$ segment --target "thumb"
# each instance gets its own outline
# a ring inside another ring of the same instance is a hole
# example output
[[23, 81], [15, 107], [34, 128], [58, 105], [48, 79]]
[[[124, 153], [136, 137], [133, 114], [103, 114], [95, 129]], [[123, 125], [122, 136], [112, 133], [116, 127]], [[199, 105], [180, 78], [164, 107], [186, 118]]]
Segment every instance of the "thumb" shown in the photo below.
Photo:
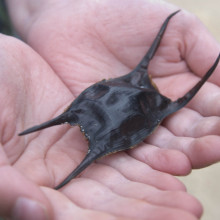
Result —
[[[188, 15], [191, 17], [187, 17], [187, 22], [185, 19], [184, 32], [185, 30], [184, 38], [183, 42], [185, 43], [185, 49], [184, 54], [181, 55], [186, 59], [187, 63], [187, 64], [192, 71], [201, 77], [205, 74], [206, 70], [208, 70], [214, 62], [218, 56], [220, 51], [220, 45], [219, 43], [212, 35], [207, 29], [204, 25], [197, 17], [193, 15]], [[209, 81], [211, 81], [219, 86], [220, 84], [219, 74], [213, 74]], [[216, 73], [220, 71], [220, 65], [218, 65], [215, 71]]]
[[8, 165], [0, 167], [0, 174], [1, 178], [0, 185], [0, 216], [4, 216], [11, 217], [12, 219], [21, 220], [19, 219], [26, 220], [41, 220], [52, 219], [52, 209], [49, 202], [44, 194], [41, 190], [40, 187], [30, 181], [12, 167]]

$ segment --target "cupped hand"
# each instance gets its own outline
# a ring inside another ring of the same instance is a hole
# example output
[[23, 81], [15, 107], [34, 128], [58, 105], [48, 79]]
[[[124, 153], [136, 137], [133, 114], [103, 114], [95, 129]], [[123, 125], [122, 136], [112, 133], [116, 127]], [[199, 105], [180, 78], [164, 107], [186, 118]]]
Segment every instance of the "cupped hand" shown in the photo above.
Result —
[[78, 128], [70, 128], [64, 125], [50, 129], [45, 132], [40, 132], [18, 138], [17, 133], [30, 123], [35, 123], [52, 117], [60, 112], [72, 99], [72, 94], [68, 88], [53, 71], [44, 60], [26, 45], [15, 39], [0, 35], [0, 86], [1, 90], [0, 97], [0, 106], [1, 110], [0, 119], [1, 128], [0, 169], [1, 180], [0, 185], [0, 200], [0, 215], [17, 217], [14, 219], [46, 219], [45, 214], [50, 219], [154, 219], [160, 219], [164, 216], [169, 216], [169, 219], [187, 219], [192, 220], [196, 219], [201, 215], [202, 209], [199, 203], [192, 197], [186, 193], [183, 185], [171, 175], [154, 170], [149, 166], [133, 158], [126, 153], [121, 153], [110, 156], [105, 160], [93, 164], [78, 178], [73, 180], [59, 191], [52, 189], [82, 160], [87, 148], [87, 144]]
[[[82, 90], [96, 81], [125, 74], [134, 68], [149, 47], [163, 20], [177, 8], [170, 5], [141, 1], [118, 1], [116, 5], [113, 1], [92, 2], [88, 1], [49, 1], [35, 5], [29, 1], [17, 4], [9, 5], [13, 19], [19, 33], [44, 59], [44, 61], [26, 46], [11, 39], [6, 41], [14, 41], [2, 45], [4, 49], [1, 57], [6, 57], [10, 60], [2, 60], [3, 71], [1, 83], [2, 91], [0, 105], [3, 110], [1, 114], [1, 143], [4, 147], [2, 153], [2, 164], [5, 180], [0, 187], [2, 195], [8, 195], [9, 191], [2, 191], [11, 182], [11, 189], [20, 187], [23, 191], [10, 197], [9, 205], [20, 195], [30, 197], [43, 203], [47, 208], [51, 206], [49, 213], [54, 212], [55, 219], [59, 219], [63, 214], [67, 217], [78, 214], [82, 218], [89, 219], [90, 215], [104, 216], [108, 219], [117, 218], [161, 219], [165, 214], [174, 219], [193, 219], [201, 214], [201, 208], [195, 200], [183, 192], [183, 186], [173, 177], [160, 171], [181, 175], [189, 172], [194, 167], [200, 167], [216, 162], [220, 157], [218, 153], [218, 109], [217, 98], [219, 93], [218, 80], [219, 66], [211, 79], [188, 106], [166, 120], [146, 142], [126, 153], [120, 153], [102, 159], [88, 168], [80, 177], [61, 189], [62, 194], [48, 188], [57, 185], [82, 159], [87, 149], [87, 144], [83, 139], [78, 128], [70, 128], [66, 125], [49, 129], [21, 138], [17, 137], [17, 132], [37, 123], [45, 121], [59, 114]], [[195, 17], [185, 12], [181, 12], [172, 19], [159, 49], [148, 70], [162, 93], [174, 99], [186, 92], [206, 71], [213, 63], [219, 51], [219, 46]], [[208, 125], [207, 130], [200, 128], [202, 122]], [[48, 186], [40, 189], [38, 185]], [[68, 212], [61, 211], [68, 207]], [[13, 184], [16, 179], [18, 184]], [[175, 196], [178, 202], [174, 201]]]
[[[169, 14], [178, 9], [172, 5], [158, 1], [148, 1], [144, 0], [132, 1], [112, 1], [108, 0], [96, 2], [92, 1], [47, 1], [43, 3], [36, 4], [23, 0], [23, 5], [17, 5], [13, 3], [9, 4], [12, 13], [12, 18], [19, 33], [50, 65], [75, 98], [84, 89], [93, 83], [101, 80], [120, 76], [129, 72], [137, 65], [151, 44], [162, 23]], [[192, 168], [200, 168], [214, 163], [220, 159], [219, 146], [220, 142], [219, 131], [220, 121], [219, 116], [220, 108], [219, 99], [220, 91], [219, 86], [220, 82], [219, 77], [220, 66], [219, 64], [213, 75], [187, 107], [168, 118], [146, 142], [148, 144], [129, 152], [131, 156], [145, 163], [149, 164], [154, 168], [174, 174], [181, 175], [189, 173]], [[220, 52], [220, 46], [196, 17], [183, 10], [171, 19], [160, 46], [149, 67], [149, 72], [162, 94], [174, 100], [185, 94], [206, 72], [214, 62]], [[25, 14], [18, 13], [22, 7], [27, 9]], [[25, 129], [34, 123], [28, 123]]]

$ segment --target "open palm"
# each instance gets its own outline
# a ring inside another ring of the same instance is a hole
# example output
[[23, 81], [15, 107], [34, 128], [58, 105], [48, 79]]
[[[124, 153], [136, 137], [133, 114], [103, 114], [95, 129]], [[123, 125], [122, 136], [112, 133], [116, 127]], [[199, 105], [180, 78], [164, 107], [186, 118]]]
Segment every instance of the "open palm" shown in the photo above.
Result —
[[[28, 20], [29, 24], [22, 25], [22, 19], [14, 18], [18, 30], [27, 42], [43, 57], [44, 61], [28, 47], [14, 40], [2, 38], [9, 43], [1, 45], [9, 55], [1, 63], [9, 65], [2, 73], [1, 87], [3, 91], [0, 104], [3, 110], [1, 114], [3, 155], [4, 164], [12, 164], [19, 172], [14, 170], [10, 178], [17, 178], [21, 173], [28, 178], [25, 183], [22, 177], [21, 186], [28, 183], [36, 195], [39, 190], [36, 185], [32, 186], [32, 182], [52, 188], [63, 180], [83, 158], [87, 150], [87, 144], [77, 127], [71, 128], [66, 125], [49, 129], [21, 138], [17, 137], [16, 133], [32, 125], [48, 120], [62, 112], [80, 92], [94, 82], [126, 74], [137, 64], [150, 46], [163, 20], [177, 8], [164, 4], [151, 3], [141, 1], [118, 1], [116, 5], [113, 1], [94, 2], [82, 1], [60, 3], [60, 0], [51, 7], [49, 0], [42, 10], [36, 10]], [[188, 106], [165, 121], [152, 136], [137, 148], [125, 153], [120, 153], [102, 159], [88, 168], [80, 177], [72, 181], [61, 190], [63, 195], [48, 188], [41, 189], [52, 204], [53, 209], [57, 211], [56, 216], [61, 213], [60, 204], [70, 204], [74, 211], [70, 211], [69, 215], [79, 210], [78, 206], [96, 211], [83, 214], [85, 219], [90, 215], [102, 214], [106, 219], [115, 216], [130, 218], [148, 219], [151, 213], [157, 209], [159, 214], [153, 218], [159, 219], [172, 209], [173, 220], [181, 209], [189, 211], [195, 215], [200, 216], [200, 209], [195, 201], [184, 193], [170, 192], [185, 189], [174, 177], [159, 171], [180, 175], [187, 174], [194, 167], [198, 168], [216, 162], [220, 157], [217, 148], [219, 144], [219, 107], [217, 101], [220, 91], [218, 87], [219, 66], [212, 78], [212, 83], [207, 83], [201, 91]], [[210, 36], [199, 22], [191, 15], [181, 11], [170, 23], [160, 47], [149, 68], [149, 72], [163, 94], [173, 99], [178, 98], [191, 88], [213, 63], [219, 51], [219, 46]], [[192, 215], [182, 212], [183, 219], [194, 219]], [[196, 33], [196, 29], [204, 34], [202, 40]], [[179, 203], [173, 202], [172, 198], [178, 196]], [[180, 202], [187, 198], [191, 201], [187, 204]], [[125, 207], [135, 207], [126, 212]], [[146, 208], [152, 212], [145, 215]], [[121, 206], [120, 210], [116, 209], [117, 203]], [[163, 196], [166, 191], [168, 195], [167, 199]], [[42, 195], [39, 200], [47, 199]]]

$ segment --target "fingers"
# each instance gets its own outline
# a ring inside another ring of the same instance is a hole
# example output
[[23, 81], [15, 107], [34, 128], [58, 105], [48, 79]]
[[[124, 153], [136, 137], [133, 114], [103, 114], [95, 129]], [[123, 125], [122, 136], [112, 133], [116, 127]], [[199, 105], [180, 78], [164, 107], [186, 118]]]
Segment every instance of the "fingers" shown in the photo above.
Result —
[[191, 144], [192, 145], [185, 145], [187, 146], [183, 149], [184, 151], [188, 156], [192, 163], [193, 168], [199, 168], [206, 167], [214, 163], [219, 162], [220, 158], [220, 153], [219, 149], [220, 143], [220, 138], [219, 136], [215, 136], [209, 135], [211, 136], [206, 136], [199, 138], [195, 139]]
[[[98, 183], [97, 181], [80, 178], [81, 179], [76, 179], [71, 182], [71, 187], [66, 186], [60, 190], [64, 193], [71, 201], [75, 203], [79, 206], [83, 208], [90, 209], [98, 211], [106, 212], [116, 216], [119, 216], [130, 219], [152, 219], [156, 220], [163, 219], [164, 216], [169, 216], [168, 219], [197, 219], [196, 215], [192, 214], [189, 210], [186, 211], [181, 208], [174, 208], [167, 206], [161, 205], [157, 205], [143, 199], [134, 198], [132, 194], [126, 196], [122, 196], [113, 191], [117, 189], [110, 189], [102, 184]], [[121, 182], [121, 187], [126, 186], [126, 182]], [[190, 202], [193, 207], [197, 202], [194, 203], [191, 199]], [[135, 188], [135, 187], [130, 185], [130, 190]], [[146, 197], [150, 195], [143, 191]], [[141, 186], [136, 184], [136, 189]], [[150, 198], [154, 197], [153, 192]], [[121, 190], [118, 188], [119, 192]], [[86, 189], [86, 191], [82, 189]]]
[[50, 204], [46, 197], [39, 187], [28, 180], [13, 168], [10, 166], [2, 166], [0, 169], [0, 174], [1, 178], [0, 185], [0, 197], [2, 198], [0, 201], [0, 215], [3, 216], [11, 217], [15, 216], [19, 219], [27, 220], [36, 219], [40, 219], [44, 220], [52, 218], [53, 214]]
[[[166, 126], [175, 136], [167, 131], [167, 135], [172, 139], [167, 147], [171, 148], [175, 148], [174, 143], [177, 145], [182, 142], [179, 149], [187, 155], [190, 160], [193, 167], [195, 168], [199, 168], [210, 165], [220, 160], [219, 146], [220, 144], [220, 121], [219, 117], [215, 116], [203, 117], [198, 113], [190, 109], [185, 108], [173, 115], [169, 120], [165, 121]], [[216, 107], [216, 105], [212, 108], [212, 109]], [[192, 138], [186, 138], [190, 136]]]
[[152, 169], [156, 170], [174, 175], [186, 175], [190, 173], [191, 171], [191, 164], [187, 156], [183, 153], [176, 149], [170, 149], [158, 148], [154, 146], [148, 144], [144, 144], [142, 145], [129, 151], [129, 155], [138, 160], [149, 165]]
[[[192, 197], [183, 191], [176, 191], [170, 188], [171, 191], [167, 190], [162, 190], [158, 189], [155, 185], [153, 186], [145, 184], [138, 182], [132, 181], [114, 168], [108, 166], [104, 166], [104, 168], [102, 164], [95, 164], [92, 170], [85, 173], [83, 177], [89, 178], [106, 186], [113, 192], [121, 196], [125, 197], [138, 199], [143, 200], [151, 204], [181, 209], [188, 211], [199, 217], [201, 215], [202, 211], [201, 205]], [[163, 181], [163, 176], [158, 176], [157, 182]], [[151, 174], [147, 177], [151, 179]], [[165, 181], [164, 185], [168, 184]], [[172, 178], [175, 179], [175, 177]]]
[[220, 153], [219, 148], [220, 142], [220, 138], [219, 136], [209, 135], [201, 137], [196, 138], [188, 137], [181, 137], [173, 135], [169, 130], [161, 126], [147, 139], [149, 143], [156, 146], [160, 148], [174, 149], [179, 150], [179, 151], [184, 153], [188, 158], [190, 163], [191, 163], [192, 168], [201, 168], [212, 164], [220, 160]]
[[220, 135], [220, 129], [219, 131], [220, 125], [220, 118], [216, 116], [204, 117], [202, 116], [197, 112], [187, 108], [184, 108], [170, 117], [170, 118], [163, 123], [163, 125], [167, 127], [174, 135], [184, 137], [195, 137], [193, 138], [209, 135]]
[[[204, 26], [199, 19], [192, 15], [189, 16], [190, 19], [185, 19], [185, 28], [184, 32], [185, 32], [184, 36], [185, 50], [183, 56], [187, 62], [188, 65], [193, 72], [200, 76], [200, 77], [204, 75], [206, 71], [210, 68], [219, 54], [220, 50], [220, 45], [212, 36]], [[210, 80], [211, 81], [218, 85], [220, 85], [220, 81], [219, 77], [220, 71], [220, 65], [218, 65]]]
[[53, 190], [48, 188], [42, 187], [42, 189], [49, 199], [53, 207], [54, 213], [54, 219], [52, 220], [69, 219], [76, 219], [87, 220], [91, 219], [104, 220], [129, 220], [129, 218], [126, 218], [110, 214], [107, 212], [89, 209], [81, 207], [78, 205], [74, 203], [66, 196], [58, 191]]
[[159, 171], [154, 170], [145, 163], [144, 163], [133, 158], [129, 156], [125, 153], [117, 153], [117, 154], [109, 156], [102, 160], [101, 161], [101, 162], [110, 166], [116, 169], [117, 170], [124, 176], [129, 180], [143, 183], [154, 186], [160, 189], [167, 190], [185, 190], [185, 188], [183, 184], [178, 180], [170, 175]]
[[[220, 97], [220, 90], [219, 86], [209, 82], [207, 82], [201, 89], [191, 102], [190, 102], [188, 106], [199, 113], [203, 116], [220, 116], [220, 101], [219, 103]], [[216, 73], [217, 75], [219, 74], [217, 73]]]

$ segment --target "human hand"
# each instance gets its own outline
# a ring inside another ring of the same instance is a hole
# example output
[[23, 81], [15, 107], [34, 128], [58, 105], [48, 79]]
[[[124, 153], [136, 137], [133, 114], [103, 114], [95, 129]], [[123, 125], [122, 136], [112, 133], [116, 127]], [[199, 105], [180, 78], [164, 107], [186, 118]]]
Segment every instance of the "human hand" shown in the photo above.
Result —
[[[56, 3], [51, 9], [49, 2], [43, 10], [34, 13], [36, 21], [32, 24], [22, 26], [27, 29], [22, 31], [20, 26], [20, 32], [23, 36], [44, 58], [50, 65], [74, 96], [76, 96], [86, 87], [90, 84], [103, 78], [115, 77], [126, 73], [137, 64], [140, 59], [145, 52], [147, 47], [149, 47], [153, 38], [153, 33], [156, 33], [163, 19], [156, 18], [156, 11], [161, 9], [157, 7], [149, 13], [146, 13], [147, 7], [141, 14], [138, 10], [138, 18], [140, 22], [134, 17], [136, 11], [137, 15], [138, 4], [130, 2], [126, 7], [133, 16], [129, 15], [126, 10], [119, 11], [118, 2], [113, 11], [113, 6], [106, 8], [109, 10], [103, 12], [100, 19], [90, 20], [91, 14], [99, 11], [96, 7], [92, 9], [92, 2], [89, 7], [84, 8], [80, 3], [74, 3], [73, 7], [66, 7], [60, 4], [57, 11]], [[149, 176], [145, 177], [135, 172], [130, 172], [129, 167], [136, 167], [131, 161], [133, 157], [138, 160], [134, 160], [136, 165], [141, 166], [139, 160], [146, 163], [155, 169], [164, 171], [175, 174], [187, 174], [191, 169], [190, 160], [195, 161], [197, 157], [187, 159], [193, 148], [191, 147], [182, 154], [178, 146], [171, 147], [176, 150], [168, 150], [169, 146], [165, 149], [160, 149], [150, 146], [143, 145], [136, 149], [129, 152], [132, 157], [130, 157], [125, 153], [114, 155], [99, 162], [109, 165], [123, 173], [128, 178], [133, 180], [155, 185], [156, 181], [152, 180]], [[177, 89], [181, 87], [174, 82], [178, 80], [172, 77], [175, 71], [180, 73], [186, 71], [186, 67], [181, 65], [183, 61], [174, 60], [181, 54], [177, 49], [177, 44], [181, 49], [181, 44], [180, 37], [183, 33], [183, 29], [178, 33], [176, 33], [176, 39], [178, 43], [173, 46], [166, 48], [171, 39], [166, 42], [164, 38], [164, 47], [162, 41], [162, 47], [158, 51], [158, 57], [155, 57], [150, 67], [150, 72], [153, 77], [156, 76], [155, 81], [162, 92], [169, 95], [173, 98], [179, 97], [180, 91], [173, 94], [165, 90], [167, 77], [162, 78], [154, 74], [162, 73], [166, 77], [166, 73], [162, 72], [167, 69], [171, 75], [170, 79], [173, 81], [173, 86], [177, 85]], [[50, 95], [46, 95], [51, 98], [51, 102], [58, 102], [54, 105], [53, 112], [45, 106], [45, 111], [41, 111], [35, 112], [38, 106], [39, 105], [29, 106], [22, 112], [34, 112], [31, 116], [25, 115], [26, 124], [21, 127], [25, 128], [33, 124], [51, 118], [51, 114], [55, 114], [56, 108], [61, 108], [66, 104], [70, 102], [72, 98], [67, 95], [64, 97], [65, 92], [59, 90], [60, 94], [54, 98]], [[72, 168], [77, 162], [72, 159], [77, 158], [75, 153], [71, 149], [73, 156], [67, 161], [65, 166]], [[155, 23], [151, 23], [153, 30], [149, 31], [147, 23], [144, 22], [154, 14]], [[216, 157], [214, 159], [208, 155], [208, 162], [212, 163], [220, 158], [216, 153], [216, 147], [212, 150]], [[181, 75], [179, 79], [180, 83], [186, 74], [191, 81], [197, 78], [188, 72]], [[78, 150], [86, 151], [86, 143], [83, 148], [80, 135], [78, 141], [74, 140], [77, 146], [79, 141], [79, 146]], [[157, 141], [159, 137], [155, 137], [163, 127], [161, 126], [151, 138], [147, 140], [150, 144], [152, 140]], [[164, 65], [155, 67], [164, 55], [172, 62], [159, 62]], [[176, 9], [171, 8], [164, 11], [164, 18]], [[219, 49], [216, 54], [211, 55], [210, 62], [206, 64], [208, 68], [215, 58], [218, 53]], [[121, 22], [131, 24], [127, 29], [121, 28]], [[204, 166], [204, 159], [199, 157], [199, 166]], [[63, 19], [69, 22], [70, 27], [63, 26]], [[69, 153], [68, 146], [62, 148], [65, 153]], [[48, 24], [53, 24], [55, 18], [59, 18], [60, 21], [55, 22], [56, 26]], [[175, 22], [176, 16], [172, 22], [178, 26], [179, 20]], [[44, 100], [48, 105], [48, 99], [41, 99], [41, 106]], [[63, 169], [64, 164], [62, 162], [58, 169]], [[169, 28], [173, 27], [171, 22], [166, 33], [169, 33]], [[76, 17], [84, 18], [80, 23]], [[173, 51], [174, 54], [166, 54], [167, 51]], [[77, 132], [75, 131], [70, 131], [67, 127], [65, 132]], [[108, 29], [111, 30], [109, 35], [106, 35]], [[62, 179], [66, 174], [62, 174], [59, 178]], [[105, 46], [110, 44], [109, 51]], [[71, 31], [72, 26], [77, 33]], [[115, 3], [105, 3], [109, 6]], [[190, 86], [186, 89], [185, 85], [181, 88], [187, 90]], [[173, 117], [163, 123], [168, 123]], [[120, 159], [116, 160], [112, 157], [119, 157]], [[41, 184], [37, 176], [36, 178], [38, 183]], [[133, 3], [137, 7], [130, 7]], [[48, 134], [48, 130], [41, 133]], [[54, 93], [55, 91], [51, 89], [49, 92]], [[101, 23], [106, 22], [106, 27]], [[67, 41], [62, 41], [65, 36]], [[73, 10], [76, 5], [77, 11]], [[183, 57], [187, 60], [188, 55]], [[107, 16], [107, 20], [103, 19], [105, 16]], [[64, 128], [62, 128], [60, 131], [64, 132]], [[169, 86], [172, 93], [172, 86]], [[70, 144], [72, 145], [73, 135]], [[24, 166], [30, 163], [29, 160]], [[80, 5], [82, 10], [78, 10]], [[58, 12], [63, 15], [58, 16]], [[62, 143], [67, 143], [64, 139]], [[26, 20], [33, 21], [31, 18]], [[85, 1], [86, 5], [90, 3]], [[129, 163], [126, 162], [129, 157]], [[183, 47], [182, 55], [185, 48]], [[166, 51], [162, 52], [165, 47]], [[83, 16], [87, 15], [87, 19]], [[37, 88], [41, 86], [39, 83]], [[34, 92], [34, 88], [30, 89]], [[184, 143], [183, 139], [180, 143]], [[146, 169], [146, 165], [142, 168]], [[119, 20], [119, 15], [122, 16]], [[72, 21], [67, 18], [72, 18]], [[117, 22], [112, 22], [112, 19]], [[122, 40], [121, 36], [125, 37]], [[159, 144], [154, 145], [159, 147]], [[175, 136], [171, 138], [174, 140]], [[121, 48], [127, 48], [124, 50]], [[125, 56], [129, 54], [129, 57]], [[185, 114], [181, 115], [185, 117]]]
[[109, 165], [100, 162], [92, 165], [79, 177], [58, 191], [51, 189], [61, 181], [68, 173], [82, 158], [86, 150], [87, 145], [76, 127], [71, 129], [66, 125], [46, 130], [49, 132], [40, 132], [21, 138], [17, 136], [17, 131], [22, 129], [26, 123], [43, 120], [44, 117], [50, 118], [72, 99], [72, 94], [43, 59], [26, 45], [13, 38], [0, 35], [0, 106], [1, 110], [0, 119], [1, 126], [0, 131], [1, 138], [0, 159], [0, 197], [5, 199], [0, 199], [0, 216], [13, 216], [17, 219], [44, 219], [45, 211], [50, 219], [146, 219], [150, 218], [160, 219], [167, 215], [171, 219], [196, 220], [201, 214], [202, 208], [196, 200], [185, 192], [184, 186], [172, 176], [155, 170], [145, 164], [134, 159], [125, 153], [121, 153], [110, 156], [105, 160]]
[[[16, 7], [16, 12], [11, 14], [18, 31], [29, 44], [42, 55], [75, 97], [84, 89], [93, 83], [101, 80], [120, 76], [127, 73], [134, 68], [146, 52], [165, 18], [177, 8], [167, 3], [146, 1], [142, 0], [136, 1], [109, 1], [100, 2], [80, 1], [66, 1], [62, 3], [55, 1], [42, 2], [37, 5], [32, 2], [23, 0], [28, 10], [22, 16], [17, 9], [24, 6], [16, 5], [13, 0], [10, 8]], [[219, 98], [220, 91], [219, 87], [220, 81], [218, 76], [220, 69], [219, 64], [210, 80], [193, 99], [187, 107], [172, 115], [147, 139], [146, 144], [129, 152], [130, 156], [150, 165], [155, 169], [178, 175], [184, 175], [190, 172], [192, 168], [200, 168], [214, 163], [220, 159], [219, 144], [220, 140], [219, 133]], [[194, 85], [206, 72], [213, 63], [219, 53], [220, 47], [196, 17], [183, 10], [170, 21], [164, 37], [154, 59], [150, 62], [149, 72], [163, 94], [173, 99], [180, 97]], [[29, 123], [25, 128], [33, 124]]]

